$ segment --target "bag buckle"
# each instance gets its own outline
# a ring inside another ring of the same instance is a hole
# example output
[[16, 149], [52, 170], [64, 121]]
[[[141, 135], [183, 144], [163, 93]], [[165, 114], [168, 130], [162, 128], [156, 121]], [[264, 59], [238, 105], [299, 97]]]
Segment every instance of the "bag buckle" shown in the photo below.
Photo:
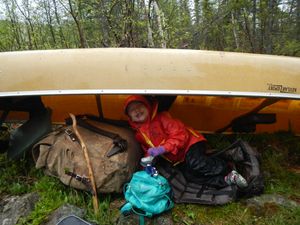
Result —
[[78, 181], [83, 183], [94, 196], [94, 191], [92, 187], [90, 179], [84, 176], [81, 176], [75, 173], [70, 171], [67, 169], [65, 169], [65, 174], [70, 176], [70, 177], [74, 178]]
[[73, 142], [77, 141], [77, 137], [76, 136], [73, 132], [72, 130], [68, 129], [66, 129], [65, 132], [70, 138]]

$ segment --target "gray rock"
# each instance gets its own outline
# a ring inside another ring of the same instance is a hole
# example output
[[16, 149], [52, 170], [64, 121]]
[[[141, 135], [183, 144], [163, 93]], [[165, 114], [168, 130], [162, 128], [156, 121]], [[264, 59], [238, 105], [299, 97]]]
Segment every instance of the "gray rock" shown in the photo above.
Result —
[[48, 215], [48, 220], [45, 222], [41, 224], [46, 225], [54, 225], [56, 224], [65, 217], [70, 215], [74, 215], [81, 218], [85, 216], [86, 212], [87, 211], [83, 209], [69, 204], [65, 204], [63, 205], [51, 213], [49, 217]]
[[39, 197], [40, 196], [36, 193], [29, 193], [22, 196], [11, 196], [6, 198], [1, 201], [0, 206], [0, 225], [13, 225], [17, 224], [17, 223], [20, 218], [27, 217], [31, 212], [34, 208], [35, 203], [38, 201]]
[[153, 224], [158, 225], [173, 225], [174, 223], [173, 221], [171, 212], [168, 212], [163, 214], [159, 216], [158, 216], [153, 219]]
[[[153, 218], [149, 218], [145, 217], [144, 219], [145, 221], [145, 225], [173, 225], [174, 223], [172, 219], [171, 211], [166, 213], [164, 213], [158, 216], [154, 216]], [[139, 216], [135, 214], [130, 214], [129, 216], [125, 216], [121, 214], [119, 218], [117, 219], [116, 224], [117, 225], [132, 225], [139, 224]]]
[[262, 207], [266, 204], [274, 204], [285, 207], [299, 207], [299, 204], [296, 202], [292, 200], [286, 198], [280, 195], [272, 194], [263, 194], [265, 195], [258, 196], [248, 199], [245, 201], [248, 206], [253, 206]]

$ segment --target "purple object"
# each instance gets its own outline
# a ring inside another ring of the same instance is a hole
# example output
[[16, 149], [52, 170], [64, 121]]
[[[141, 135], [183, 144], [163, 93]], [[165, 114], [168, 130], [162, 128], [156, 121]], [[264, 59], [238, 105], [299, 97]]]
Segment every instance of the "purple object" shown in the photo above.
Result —
[[159, 146], [157, 147], [149, 148], [148, 150], [148, 154], [155, 157], [156, 156], [160, 155], [165, 153], [165, 148], [163, 146]]

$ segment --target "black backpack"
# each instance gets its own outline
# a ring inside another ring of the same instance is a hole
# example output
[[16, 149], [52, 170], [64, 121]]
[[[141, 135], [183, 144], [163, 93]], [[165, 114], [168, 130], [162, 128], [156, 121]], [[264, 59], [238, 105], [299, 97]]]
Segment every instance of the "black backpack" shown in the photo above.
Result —
[[249, 197], [262, 194], [264, 190], [264, 180], [260, 170], [259, 155], [248, 143], [242, 140], [238, 140], [226, 148], [211, 155], [216, 156], [223, 157], [224, 153], [228, 152], [234, 148], [241, 148], [244, 156], [244, 160], [239, 162], [231, 162], [234, 164], [235, 168], [248, 182], [248, 187], [243, 189], [238, 188], [236, 185], [232, 185], [218, 189], [214, 187], [199, 184], [188, 181], [185, 177], [180, 166], [181, 165], [175, 166], [163, 159], [159, 159], [156, 163], [156, 167], [161, 175], [167, 178], [172, 188], [174, 201], [176, 203], [195, 203], [209, 205], [223, 205], [242, 197]]

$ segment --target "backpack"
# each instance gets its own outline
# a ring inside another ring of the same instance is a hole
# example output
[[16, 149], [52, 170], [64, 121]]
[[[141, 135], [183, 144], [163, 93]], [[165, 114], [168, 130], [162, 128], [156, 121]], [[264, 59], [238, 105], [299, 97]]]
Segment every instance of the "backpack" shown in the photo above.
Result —
[[121, 211], [122, 214], [127, 215], [132, 212], [140, 216], [140, 223], [143, 223], [144, 216], [149, 217], [156, 215], [173, 208], [174, 204], [171, 198], [171, 188], [168, 182], [162, 175], [152, 176], [145, 171], [139, 171], [134, 173], [132, 178], [130, 182], [124, 185], [124, 192], [126, 203], [122, 206]]
[[246, 188], [238, 190], [238, 197], [245, 197], [249, 198], [250, 197], [259, 195], [263, 193], [265, 185], [264, 184], [264, 179], [260, 166], [260, 155], [255, 149], [250, 146], [248, 142], [247, 142], [240, 139], [233, 143], [238, 146], [243, 150], [245, 158], [246, 158], [244, 162], [239, 163], [235, 163], [236, 168], [244, 177], [247, 181], [248, 182], [248, 186]]
[[[243, 152], [245, 160], [241, 162], [232, 162], [235, 168], [248, 182], [248, 186], [242, 190], [235, 185], [231, 185], [220, 189], [196, 183], [190, 181], [191, 179], [187, 180], [185, 175], [180, 165], [174, 166], [162, 158], [157, 161], [155, 165], [160, 174], [167, 178], [172, 188], [174, 202], [179, 203], [195, 203], [207, 205], [223, 205], [242, 197], [249, 197], [262, 194], [264, 190], [264, 180], [261, 172], [258, 152], [245, 141], [239, 139], [226, 148], [211, 155], [215, 156], [219, 155], [222, 159], [222, 154], [234, 148], [239, 147]], [[189, 175], [190, 178], [193, 175]]]
[[[129, 129], [97, 121], [87, 117], [88, 118], [77, 118], [77, 128], [87, 148], [94, 175], [97, 192], [102, 193], [122, 193], [124, 183], [128, 182], [133, 173], [137, 169], [139, 160], [141, 156], [141, 151], [139, 145], [135, 139], [133, 131]], [[80, 190], [92, 191], [90, 181], [88, 176], [89, 174], [87, 165], [82, 148], [74, 131], [72, 125], [65, 125], [48, 134], [32, 147], [32, 152], [36, 168], [41, 169], [48, 175], [56, 177], [64, 184]]]
[[169, 162], [162, 158], [156, 162], [156, 167], [160, 174], [166, 178], [169, 182], [172, 188], [174, 203], [196, 203], [206, 205], [223, 205], [230, 202], [235, 201], [237, 196], [237, 187], [233, 185], [227, 186], [223, 188], [219, 189], [213, 187], [192, 182], [187, 180], [180, 166], [174, 166]]

